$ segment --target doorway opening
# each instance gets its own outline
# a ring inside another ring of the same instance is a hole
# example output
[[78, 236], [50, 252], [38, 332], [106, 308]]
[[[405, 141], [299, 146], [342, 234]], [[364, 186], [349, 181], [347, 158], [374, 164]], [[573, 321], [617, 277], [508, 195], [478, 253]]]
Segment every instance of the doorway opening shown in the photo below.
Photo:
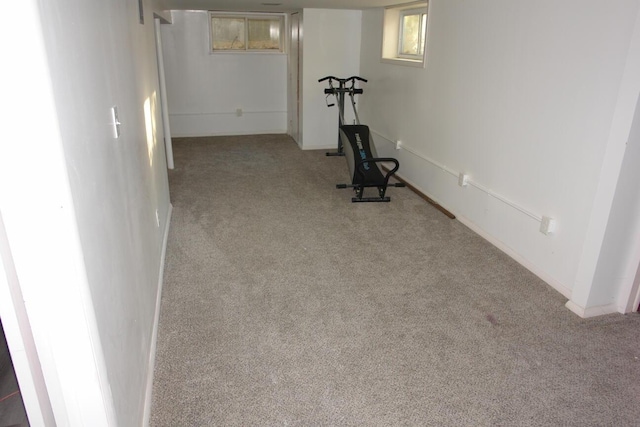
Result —
[[0, 318], [0, 426], [29, 426], [28, 419], [17, 380], [11, 357]]

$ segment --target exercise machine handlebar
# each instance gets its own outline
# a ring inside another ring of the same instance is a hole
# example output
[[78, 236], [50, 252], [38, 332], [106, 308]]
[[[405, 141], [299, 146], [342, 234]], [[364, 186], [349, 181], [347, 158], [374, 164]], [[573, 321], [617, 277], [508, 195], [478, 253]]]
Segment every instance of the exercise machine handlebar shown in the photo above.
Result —
[[326, 80], [330, 80], [330, 79], [339, 81], [343, 79], [338, 78], [334, 76], [327, 76], [318, 80], [318, 82], [322, 82]]
[[364, 178], [365, 174], [365, 165], [370, 162], [373, 163], [393, 163], [394, 167], [388, 171], [384, 178], [385, 187], [389, 179], [399, 168], [399, 163], [397, 159], [388, 157], [384, 157], [382, 158], [364, 158], [359, 160], [354, 169]]
[[[363, 88], [356, 88], [357, 81], [364, 82], [368, 81], [364, 78], [354, 75], [347, 78], [341, 78], [331, 75], [319, 78], [318, 82], [323, 82], [328, 80], [328, 87], [323, 91], [326, 96], [326, 101], [327, 107], [331, 107], [337, 104], [339, 109], [338, 120], [338, 125], [341, 126], [345, 123], [344, 114], [344, 109], [345, 99], [348, 94], [354, 112], [355, 122], [359, 124], [359, 119], [355, 105], [355, 95], [363, 94]], [[339, 134], [338, 137], [338, 153], [325, 153], [329, 156], [337, 155], [339, 156], [344, 155], [342, 142]], [[333, 95], [337, 102], [333, 103], [328, 99]]]
[[363, 94], [363, 89], [359, 88], [358, 89], [348, 88], [341, 89], [339, 88], [325, 88], [324, 91], [325, 94], [330, 95], [337, 93], [335, 92], [340, 92], [358, 94]]
[[353, 76], [346, 78], [340, 78], [333, 76], [327, 76], [318, 80], [318, 82], [322, 82], [328, 80], [334, 80], [340, 83], [346, 83], [350, 81], [352, 81], [352, 83], [356, 80], [364, 82], [367, 82], [368, 80], [364, 78], [357, 76]]
[[352, 76], [346, 79], [345, 80], [345, 81], [354, 80], [358, 80], [366, 83], [368, 80], [364, 78], [357, 76]]

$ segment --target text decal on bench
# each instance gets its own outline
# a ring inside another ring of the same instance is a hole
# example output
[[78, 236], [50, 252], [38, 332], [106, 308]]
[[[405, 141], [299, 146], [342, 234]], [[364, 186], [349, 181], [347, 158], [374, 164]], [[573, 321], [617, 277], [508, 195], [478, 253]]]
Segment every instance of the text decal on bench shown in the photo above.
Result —
[[[359, 150], [360, 154], [362, 160], [366, 159], [366, 153], [363, 147], [361, 138], [359, 133], [355, 133], [356, 142]], [[363, 166], [365, 170], [369, 170], [370, 168], [368, 163], [364, 163]]]

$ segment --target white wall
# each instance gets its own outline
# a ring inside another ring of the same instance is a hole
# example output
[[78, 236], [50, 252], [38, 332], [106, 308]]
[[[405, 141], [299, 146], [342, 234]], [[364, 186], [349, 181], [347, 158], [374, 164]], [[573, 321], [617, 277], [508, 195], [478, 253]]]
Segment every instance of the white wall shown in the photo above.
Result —
[[[621, 301], [625, 292], [620, 287], [629, 289], [632, 285], [631, 277], [640, 259], [637, 242], [630, 243], [625, 237], [619, 242], [616, 236], [633, 236], [639, 224], [629, 212], [621, 213], [627, 209], [633, 210], [634, 199], [629, 202], [625, 198], [637, 196], [637, 192], [624, 188], [629, 180], [633, 180], [636, 175], [628, 171], [629, 163], [634, 164], [638, 161], [631, 135], [634, 119], [637, 123], [637, 105], [640, 92], [640, 10], [636, 10], [635, 23], [628, 48], [627, 57], [618, 91], [617, 99], [600, 172], [600, 178], [596, 190], [594, 200], [574, 288], [567, 306], [580, 315], [589, 316], [615, 311], [625, 312], [629, 311], [628, 302]], [[615, 265], [619, 266], [613, 271]], [[629, 281], [628, 285], [623, 283]]]
[[[170, 210], [166, 165], [157, 95], [157, 70], [154, 46], [154, 26], [150, 1], [145, 1], [145, 25], [138, 24], [138, 2], [87, 2], [80, 0], [47, 3], [33, 0], [19, 3], [20, 28], [8, 39], [17, 49], [2, 49], [12, 63], [23, 65], [11, 68], [12, 89], [4, 100], [14, 106], [8, 119], [11, 143], [0, 146], [3, 161], [0, 206], [16, 274], [9, 280], [19, 281], [57, 425], [142, 425], [153, 356], [153, 343], [165, 239]], [[123, 133], [119, 139], [112, 138], [109, 109], [117, 104]], [[24, 33], [27, 37], [15, 44], [16, 36]]]
[[589, 295], [588, 305], [597, 307], [615, 304], [619, 311], [628, 311], [637, 307], [625, 307], [630, 297], [634, 298], [631, 287], [640, 262], [640, 184], [640, 133], [640, 98], [638, 98], [634, 123], [627, 146], [619, 178], [603, 244], [595, 273], [593, 290]]
[[[167, 90], [172, 136], [198, 136], [269, 133], [285, 133], [287, 129], [287, 58], [285, 54], [210, 53], [208, 12], [203, 11], [172, 11], [173, 23], [162, 27], [162, 37]], [[244, 111], [240, 118], [235, 113], [239, 107]]]
[[[303, 14], [304, 29], [302, 85], [302, 101], [304, 114], [302, 118], [302, 149], [325, 149], [337, 147], [338, 133], [338, 107], [327, 108], [323, 90], [327, 86], [326, 82], [318, 83], [318, 79], [330, 75], [345, 78], [354, 75], [358, 75], [360, 71], [361, 11], [317, 9], [304, 9]], [[348, 113], [347, 120], [354, 116]], [[350, 108], [348, 101], [346, 107]]]
[[[370, 80], [359, 108], [363, 121], [371, 124], [380, 154], [397, 156], [401, 163], [400, 174], [457, 215], [459, 219], [500, 247], [544, 279], [567, 297], [571, 297], [574, 288], [606, 151], [609, 145], [626, 141], [610, 141], [612, 121], [619, 102], [618, 91], [622, 81], [639, 4], [637, 0], [611, 2], [585, 1], [552, 2], [508, 1], [475, 2], [431, 0], [425, 69], [381, 63], [382, 10], [367, 10], [363, 16], [361, 74]], [[554, 217], [558, 225], [556, 234], [546, 236], [538, 232], [542, 215]], [[468, 173], [473, 185], [463, 189], [456, 184], [459, 172]], [[396, 152], [391, 143], [400, 139], [404, 148]]]

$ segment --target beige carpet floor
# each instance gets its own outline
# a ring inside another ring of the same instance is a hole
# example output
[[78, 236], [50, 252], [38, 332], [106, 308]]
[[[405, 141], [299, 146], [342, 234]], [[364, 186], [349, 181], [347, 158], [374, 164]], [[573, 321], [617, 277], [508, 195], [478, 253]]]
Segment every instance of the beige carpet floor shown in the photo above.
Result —
[[336, 190], [334, 184], [348, 180], [344, 158], [326, 158], [323, 152], [302, 151], [285, 135], [175, 139], [174, 144], [176, 169], [169, 174], [173, 207], [160, 319], [151, 422], [151, 426], [495, 426], [628, 426], [640, 424], [640, 315], [613, 315], [585, 320], [568, 311], [560, 294], [456, 220], [451, 220], [406, 188], [390, 188], [391, 204], [351, 204], [351, 190]]

